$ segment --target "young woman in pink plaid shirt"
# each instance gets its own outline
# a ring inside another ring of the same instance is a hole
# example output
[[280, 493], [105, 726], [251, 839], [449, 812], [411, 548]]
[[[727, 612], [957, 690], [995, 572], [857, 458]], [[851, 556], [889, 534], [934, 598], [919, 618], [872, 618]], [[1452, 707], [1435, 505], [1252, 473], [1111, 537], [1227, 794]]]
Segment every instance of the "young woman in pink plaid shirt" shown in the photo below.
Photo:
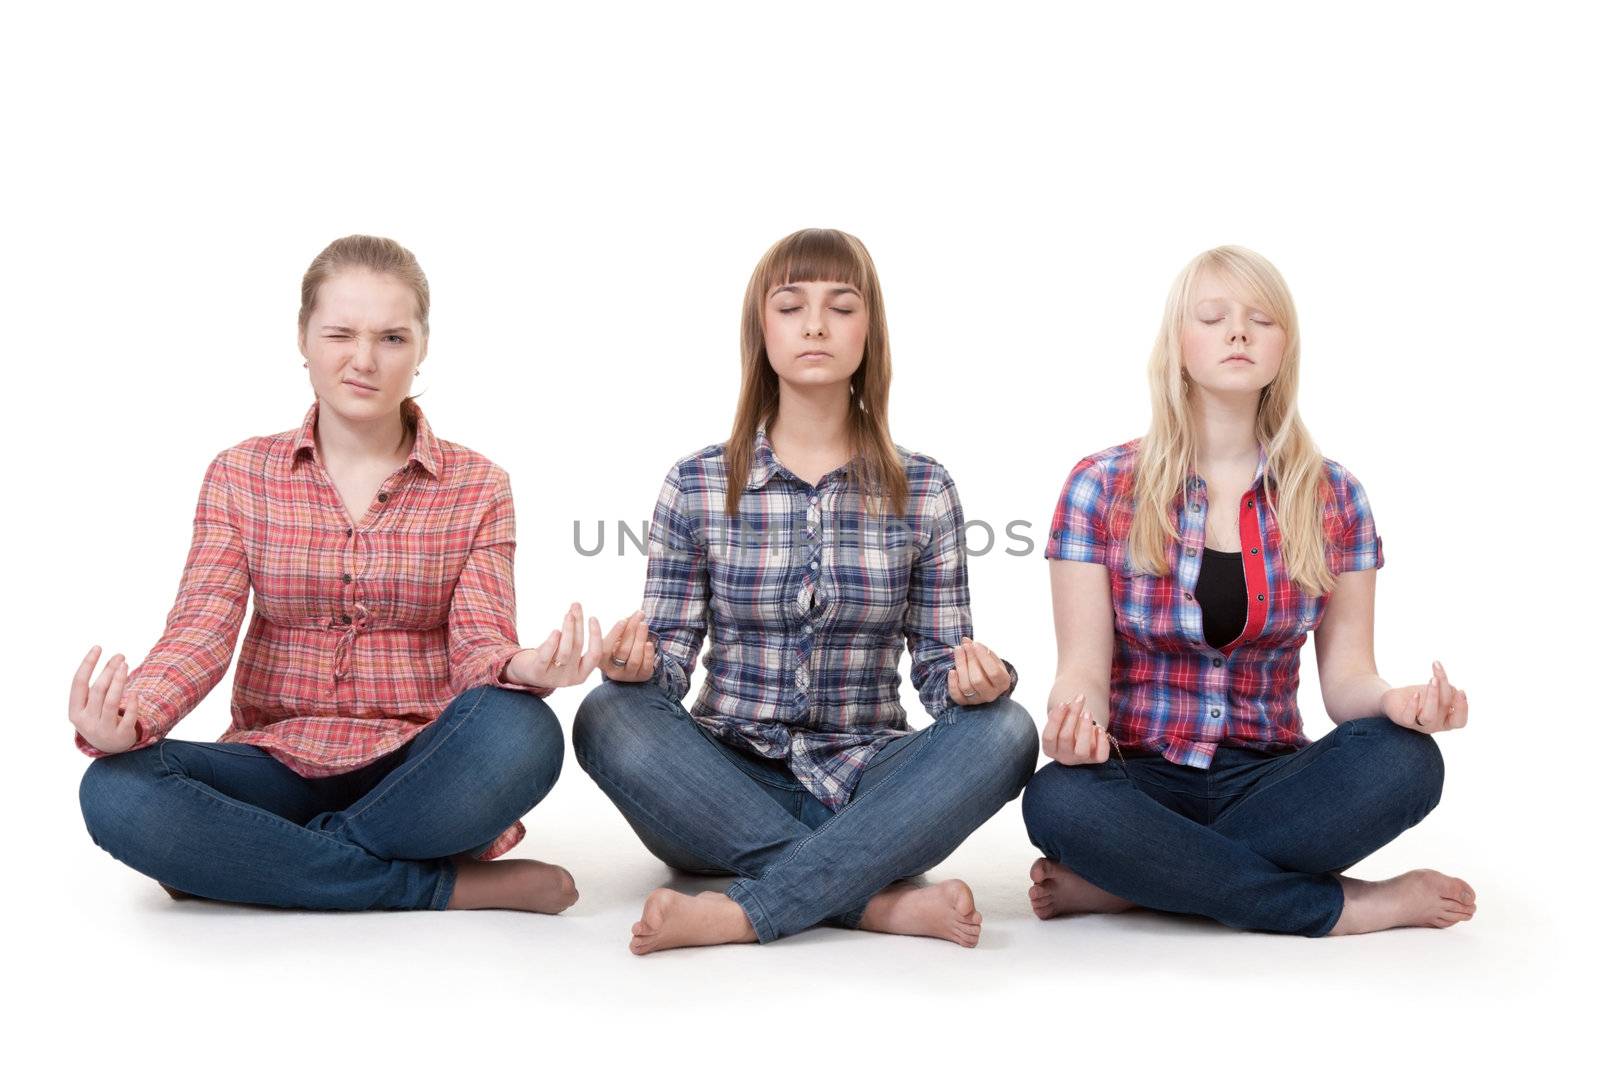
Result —
[[[72, 682], [68, 710], [81, 750], [94, 757], [79, 792], [90, 836], [111, 854], [181, 896], [305, 908], [507, 908], [556, 914], [577, 899], [572, 879], [561, 867], [530, 860], [487, 862], [517, 844], [524, 832], [518, 819], [548, 793], [561, 769], [563, 741], [558, 721], [541, 697], [583, 680], [597, 664], [601, 633], [576, 604], [537, 650], [516, 643], [513, 579], [514, 517], [507, 475], [481, 455], [436, 437], [408, 392], [428, 351], [429, 290], [412, 253], [386, 238], [354, 236], [335, 241], [314, 260], [303, 281], [298, 337], [316, 399], [298, 430], [246, 441], [217, 455], [204, 477], [189, 555], [164, 634], [137, 670], [115, 655], [90, 683], [101, 649], [90, 649]], [[217, 744], [167, 740], [166, 734], [225, 675], [251, 593], [255, 608], [235, 672], [231, 728]]]
[[[1448, 926], [1473, 916], [1474, 891], [1460, 879], [1423, 869], [1373, 883], [1341, 873], [1423, 818], [1441, 797], [1444, 764], [1432, 734], [1467, 724], [1468, 700], [1436, 661], [1425, 683], [1392, 688], [1377, 672], [1373, 649], [1375, 576], [1384, 559], [1364, 491], [1349, 471], [1319, 455], [1297, 413], [1299, 330], [1287, 287], [1271, 263], [1245, 249], [1224, 246], [1195, 257], [1173, 286], [1150, 366], [1154, 416], [1146, 437], [1093, 454], [1075, 466], [1061, 494], [1048, 542], [1059, 664], [1041, 744], [1049, 762], [1026, 788], [1023, 816], [1043, 857], [1032, 866], [1031, 904], [1039, 917], [1140, 907], [1206, 916], [1242, 928], [1320, 936], [1407, 926]], [[1336, 729], [1313, 744], [1304, 736], [1296, 703], [1300, 648], [1314, 631], [1323, 699]]]

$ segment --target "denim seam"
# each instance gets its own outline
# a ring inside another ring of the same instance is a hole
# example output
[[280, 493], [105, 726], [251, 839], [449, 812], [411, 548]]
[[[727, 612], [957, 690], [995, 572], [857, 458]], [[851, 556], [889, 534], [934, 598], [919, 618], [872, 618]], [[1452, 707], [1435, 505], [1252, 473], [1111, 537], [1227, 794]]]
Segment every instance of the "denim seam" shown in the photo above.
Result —
[[727, 887], [724, 893], [742, 909], [756, 934], [759, 943], [765, 944], [777, 939], [780, 935], [769, 919], [765, 910], [761, 905], [750, 893], [746, 880], [739, 880]]
[[457, 867], [453, 860], [442, 860], [442, 868], [440, 880], [430, 903], [430, 910], [445, 910], [452, 896], [457, 878]]

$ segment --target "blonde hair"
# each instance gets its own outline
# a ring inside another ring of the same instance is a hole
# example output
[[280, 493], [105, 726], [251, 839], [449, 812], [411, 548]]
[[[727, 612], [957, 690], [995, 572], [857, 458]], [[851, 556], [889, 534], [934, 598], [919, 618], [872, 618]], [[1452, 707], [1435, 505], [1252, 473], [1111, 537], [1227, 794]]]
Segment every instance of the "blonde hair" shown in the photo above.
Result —
[[763, 422], [770, 426], [779, 406], [779, 380], [768, 359], [764, 338], [764, 304], [773, 287], [799, 282], [836, 281], [854, 286], [862, 295], [869, 324], [861, 362], [850, 380], [849, 439], [853, 457], [845, 477], [863, 497], [872, 511], [885, 501], [895, 516], [904, 512], [909, 491], [907, 476], [887, 429], [887, 405], [891, 368], [886, 315], [877, 273], [865, 246], [858, 238], [834, 229], [804, 229], [786, 236], [767, 250], [752, 273], [744, 299], [741, 330], [742, 380], [733, 428], [725, 449], [727, 475], [726, 514], [734, 517], [753, 461], [755, 430]]
[[347, 270], [365, 270], [394, 277], [411, 287], [416, 300], [417, 314], [424, 338], [427, 334], [430, 294], [427, 279], [414, 255], [393, 239], [364, 235], [351, 235], [335, 240], [317, 255], [303, 276], [298, 330], [303, 334], [313, 313], [321, 286], [335, 275]]
[[1300, 359], [1300, 336], [1296, 312], [1288, 287], [1278, 270], [1261, 255], [1239, 246], [1223, 246], [1198, 254], [1178, 275], [1170, 291], [1148, 369], [1152, 400], [1152, 422], [1138, 450], [1134, 491], [1135, 509], [1129, 540], [1130, 562], [1141, 573], [1168, 575], [1167, 549], [1178, 537], [1173, 508], [1196, 461], [1196, 438], [1189, 398], [1191, 380], [1183, 370], [1181, 344], [1184, 321], [1190, 313], [1197, 281], [1208, 273], [1232, 289], [1239, 298], [1263, 309], [1285, 332], [1284, 358], [1275, 379], [1262, 390], [1255, 420], [1256, 438], [1266, 451], [1266, 495], [1281, 532], [1282, 551], [1289, 577], [1313, 596], [1331, 592], [1335, 580], [1327, 559], [1323, 514], [1328, 485], [1322, 457], [1297, 411], [1297, 393]]

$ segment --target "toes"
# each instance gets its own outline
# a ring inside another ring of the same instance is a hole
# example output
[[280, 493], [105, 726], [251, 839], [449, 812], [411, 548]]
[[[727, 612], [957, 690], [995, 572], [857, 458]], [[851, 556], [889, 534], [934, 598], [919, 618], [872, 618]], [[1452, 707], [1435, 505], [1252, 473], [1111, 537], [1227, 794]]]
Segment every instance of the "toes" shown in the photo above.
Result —
[[1040, 857], [1033, 864], [1030, 869], [1029, 875], [1031, 880], [1036, 883], [1044, 881], [1049, 875], [1048, 865], [1047, 861], [1044, 857]]

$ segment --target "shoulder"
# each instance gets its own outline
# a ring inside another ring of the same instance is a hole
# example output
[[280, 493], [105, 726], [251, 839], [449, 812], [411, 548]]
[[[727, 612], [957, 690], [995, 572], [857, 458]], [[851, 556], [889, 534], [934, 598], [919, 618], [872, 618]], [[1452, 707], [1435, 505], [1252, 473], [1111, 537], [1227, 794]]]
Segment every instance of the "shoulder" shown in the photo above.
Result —
[[937, 495], [955, 489], [954, 479], [946, 468], [932, 456], [924, 452], [906, 448], [896, 444], [895, 449], [906, 475], [909, 489], [912, 495]]
[[1097, 494], [1116, 499], [1128, 497], [1131, 493], [1141, 439], [1133, 439], [1095, 452], [1080, 459], [1073, 467], [1067, 477], [1062, 494], [1083, 495], [1087, 486], [1095, 486]]
[[498, 489], [502, 487], [509, 488], [510, 477], [505, 470], [477, 451], [452, 441], [435, 437], [439, 458], [438, 480], [448, 485], [467, 486], [484, 486]]
[[705, 489], [709, 483], [726, 484], [726, 442], [717, 442], [684, 455], [675, 460], [665, 473], [664, 480], [690, 491]]
[[1328, 498], [1342, 510], [1351, 507], [1366, 507], [1366, 494], [1363, 486], [1349, 470], [1338, 462], [1324, 457], [1323, 468]]

